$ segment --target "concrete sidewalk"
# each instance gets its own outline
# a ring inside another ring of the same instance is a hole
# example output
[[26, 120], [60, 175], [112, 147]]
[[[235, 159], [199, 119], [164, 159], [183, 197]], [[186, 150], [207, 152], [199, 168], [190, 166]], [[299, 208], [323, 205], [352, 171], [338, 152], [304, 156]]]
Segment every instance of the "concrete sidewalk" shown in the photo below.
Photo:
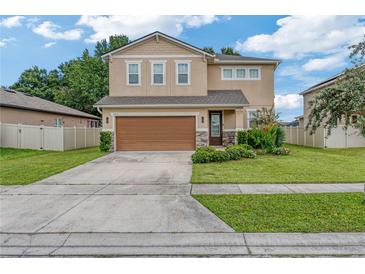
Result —
[[364, 192], [364, 183], [339, 183], [325, 184], [319, 183], [317, 184], [193, 184], [191, 193], [194, 194], [281, 194], [304, 193], [325, 193], [348, 192]]
[[0, 233], [0, 257], [40, 257], [44, 256], [69, 257], [96, 256], [118, 257], [127, 256], [150, 256], [154, 257], [165, 256], [213, 257], [215, 256], [260, 257], [283, 256], [292, 257], [315, 256], [350, 256], [365, 257], [365, 233], [240, 233], [38, 233], [34, 234], [12, 233]]

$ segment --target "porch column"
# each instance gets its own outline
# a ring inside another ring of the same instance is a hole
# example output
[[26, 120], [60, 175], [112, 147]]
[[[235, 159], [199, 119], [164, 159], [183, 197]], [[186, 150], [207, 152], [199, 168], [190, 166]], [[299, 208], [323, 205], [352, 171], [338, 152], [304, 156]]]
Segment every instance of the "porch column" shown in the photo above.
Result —
[[236, 122], [236, 131], [238, 130], [242, 130], [243, 128], [244, 114], [244, 110], [242, 109], [237, 109], [235, 110]]

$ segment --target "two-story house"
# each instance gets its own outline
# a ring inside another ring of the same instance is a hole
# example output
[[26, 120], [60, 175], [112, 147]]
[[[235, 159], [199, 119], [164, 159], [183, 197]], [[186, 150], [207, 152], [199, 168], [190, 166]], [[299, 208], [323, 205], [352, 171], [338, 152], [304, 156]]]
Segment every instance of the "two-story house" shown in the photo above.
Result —
[[103, 55], [104, 60], [109, 63], [109, 96], [102, 98], [95, 106], [102, 113], [103, 129], [112, 131], [114, 150], [194, 150], [197, 146], [218, 145], [226, 145], [235, 143], [235, 131], [250, 127], [253, 113], [264, 107], [272, 107], [274, 103], [274, 72], [280, 61], [278, 60], [217, 54], [212, 55], [194, 46], [159, 32], [154, 32]]

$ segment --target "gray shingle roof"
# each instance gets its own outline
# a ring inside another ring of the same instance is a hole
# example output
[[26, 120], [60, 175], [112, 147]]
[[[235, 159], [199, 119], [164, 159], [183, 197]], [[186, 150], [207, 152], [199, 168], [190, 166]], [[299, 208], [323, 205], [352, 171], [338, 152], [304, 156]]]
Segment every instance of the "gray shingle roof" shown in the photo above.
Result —
[[264, 62], [280, 62], [280, 60], [276, 59], [261, 58], [244, 56], [231, 55], [219, 54], [215, 54], [215, 58], [220, 60], [221, 61], [248, 61], [255, 62], [255, 61], [259, 62], [263, 61]]
[[46, 100], [35, 96], [29, 95], [25, 93], [13, 90], [6, 89], [0, 88], [0, 106], [4, 106], [8, 107], [25, 109], [46, 112], [55, 113], [73, 116], [82, 117], [88, 118], [99, 119], [99, 117], [83, 112], [52, 102]]
[[249, 104], [247, 99], [241, 90], [208, 90], [208, 96], [107, 96], [103, 98], [94, 105], [97, 106], [134, 106], [155, 105], [174, 105], [178, 106], [185, 105], [201, 106], [205, 105], [214, 106], [243, 106]]

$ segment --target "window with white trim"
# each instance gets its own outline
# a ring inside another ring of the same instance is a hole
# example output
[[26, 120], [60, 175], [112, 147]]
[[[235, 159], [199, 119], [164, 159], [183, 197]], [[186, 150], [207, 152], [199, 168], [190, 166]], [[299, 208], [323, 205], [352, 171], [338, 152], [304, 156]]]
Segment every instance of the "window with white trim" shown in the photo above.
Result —
[[152, 84], [155, 85], [164, 85], [165, 83], [165, 64], [164, 62], [158, 63], [156, 62], [151, 64], [152, 68]]
[[259, 77], [259, 69], [255, 68], [251, 68], [253, 69], [249, 69], [249, 78], [252, 79], [258, 79]]
[[228, 69], [223, 69], [222, 73], [224, 74], [222, 75], [224, 79], [229, 79], [229, 80], [233, 79], [233, 69], [230, 69], [226, 68]]
[[141, 80], [141, 76], [140, 72], [141, 70], [140, 68], [141, 64], [139, 63], [127, 63], [127, 81], [128, 85], [140, 85]]
[[189, 85], [190, 83], [190, 63], [188, 62], [177, 62], [176, 65], [176, 84], [179, 85]]
[[259, 112], [256, 110], [247, 110], [247, 128], [253, 128], [254, 126], [254, 122], [256, 115]]
[[224, 80], [260, 80], [261, 78], [261, 69], [256, 67], [221, 67], [221, 79]]

